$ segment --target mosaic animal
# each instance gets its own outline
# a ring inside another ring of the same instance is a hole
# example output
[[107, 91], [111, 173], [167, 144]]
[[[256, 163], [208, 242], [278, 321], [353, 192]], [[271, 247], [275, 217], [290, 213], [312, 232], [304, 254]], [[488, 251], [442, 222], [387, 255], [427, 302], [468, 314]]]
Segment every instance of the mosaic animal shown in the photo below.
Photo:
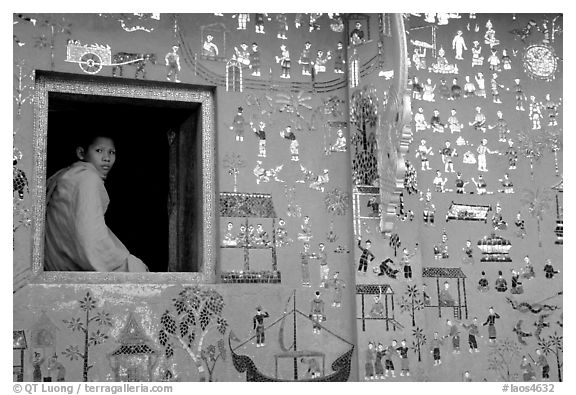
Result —
[[156, 64], [156, 55], [151, 53], [139, 53], [119, 52], [112, 55], [112, 61], [113, 65], [112, 70], [112, 76], [115, 77], [118, 71], [118, 76], [123, 76], [123, 66], [129, 66], [136, 68], [134, 78], [138, 78], [140, 73], [142, 79], [146, 79], [146, 65], [149, 63]]
[[270, 182], [272, 178], [278, 182], [285, 182], [278, 178], [278, 174], [282, 169], [284, 165], [280, 165], [274, 168], [270, 169], [266, 169], [262, 167], [262, 161], [258, 160], [253, 172], [256, 177], [257, 185], [261, 182], [265, 183]]
[[507, 297], [506, 299], [513, 309], [517, 310], [523, 313], [530, 312], [537, 314], [543, 311], [553, 311], [559, 308], [557, 306], [551, 305], [538, 303], [518, 302], [512, 299]]
[[305, 166], [300, 165], [301, 171], [303, 174], [303, 178], [296, 181], [298, 183], [305, 183], [309, 182], [309, 187], [318, 191], [324, 192], [324, 185], [329, 182], [329, 173], [328, 169], [324, 169], [322, 174], [318, 175], [304, 167]]
[[523, 320], [519, 320], [513, 329], [513, 332], [516, 333], [516, 334], [518, 338], [518, 342], [523, 345], [527, 344], [525, 340], [524, 342], [524, 337], [529, 337], [533, 335], [532, 333], [526, 332], [522, 330], [522, 328]]
[[540, 335], [543, 329], [549, 327], [550, 327], [550, 323], [544, 320], [551, 314], [542, 314], [538, 317], [538, 321], [534, 324], [536, 327], [534, 334], [537, 339], [540, 340]]

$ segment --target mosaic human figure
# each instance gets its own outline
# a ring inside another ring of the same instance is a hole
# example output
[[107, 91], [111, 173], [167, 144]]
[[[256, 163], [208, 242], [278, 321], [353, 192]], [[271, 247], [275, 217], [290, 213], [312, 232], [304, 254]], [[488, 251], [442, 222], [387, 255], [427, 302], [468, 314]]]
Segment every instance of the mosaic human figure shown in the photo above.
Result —
[[330, 51], [324, 52], [324, 51], [320, 49], [321, 50], [317, 50], [316, 58], [314, 59], [313, 64], [313, 69], [315, 73], [316, 74], [326, 72], [326, 64], [332, 57], [332, 55]]
[[416, 132], [420, 132], [425, 130], [430, 127], [429, 126], [429, 125], [426, 121], [422, 106], [421, 108], [420, 106], [414, 116], [414, 120], [415, 130]]
[[251, 47], [251, 51], [249, 55], [250, 65], [252, 72], [251, 71], [252, 76], [261, 76], [261, 59], [260, 52], [258, 46], [258, 44], [254, 42]]
[[313, 322], [313, 334], [320, 334], [322, 328], [320, 324], [326, 320], [326, 316], [324, 310], [325, 302], [321, 299], [321, 295], [320, 291], [316, 291], [314, 298], [311, 302], [311, 306], [310, 311], [309, 318], [311, 318]]
[[287, 125], [284, 129], [280, 131], [280, 136], [291, 142], [289, 147], [291, 156], [291, 161], [299, 161], [299, 143], [292, 129], [291, 125]]
[[436, 84], [432, 84], [431, 78], [428, 78], [424, 84], [422, 86], [422, 100], [430, 102], [434, 102], [435, 100], [435, 94], [434, 92], [436, 88]]
[[415, 155], [416, 157], [420, 157], [421, 165], [421, 169], [422, 171], [431, 170], [428, 157], [434, 155], [431, 147], [427, 147], [426, 144], [426, 140], [422, 139], [420, 144]]
[[518, 237], [523, 239], [526, 235], [525, 225], [525, 221], [522, 219], [521, 212], [517, 212], [516, 218], [514, 224], [516, 226], [516, 230], [515, 235]]
[[512, 61], [508, 53], [507, 49], [503, 49], [502, 52], [501, 60], [502, 68], [507, 71], [511, 70], [512, 66]]
[[50, 357], [47, 367], [50, 376], [53, 382], [62, 382], [66, 381], [66, 370], [62, 363], [58, 362], [58, 357], [55, 352], [54, 355]]
[[214, 37], [212, 34], [207, 34], [203, 43], [202, 48], [202, 55], [209, 59], [213, 59], [217, 58], [219, 54], [219, 50], [217, 46], [213, 41]]
[[481, 144], [477, 147], [477, 151], [478, 171], [485, 172], [489, 171], [488, 170], [487, 168], [486, 157], [487, 154], [496, 154], [499, 152], [496, 150], [490, 150], [487, 146], [487, 139], [482, 139]]
[[281, 73], [280, 78], [287, 79], [291, 78], [290, 77], [291, 63], [289, 50], [285, 44], [281, 44], [280, 49], [281, 55], [275, 57], [277, 63], [279, 63], [281, 67]]
[[303, 245], [303, 251], [300, 252], [301, 264], [301, 270], [302, 286], [306, 287], [310, 287], [310, 269], [309, 264], [314, 255], [310, 251], [310, 245], [306, 241]]
[[451, 116], [447, 119], [448, 125], [448, 129], [449, 127], [451, 133], [460, 133], [464, 125], [459, 121], [456, 115], [457, 113], [455, 108], [451, 109]]
[[481, 292], [487, 292], [489, 289], [489, 283], [486, 277], [486, 275], [485, 271], [480, 272], [482, 276], [479, 280], [477, 289]]
[[467, 264], [474, 264], [473, 249], [471, 240], [466, 240], [465, 245], [462, 249], [464, 256], [462, 259], [462, 263]]
[[485, 79], [482, 72], [478, 72], [476, 76], [475, 75], [475, 80], [478, 87], [476, 90], [476, 95], [477, 97], [486, 98]]
[[325, 286], [327, 288], [333, 288], [333, 298], [332, 307], [338, 308], [341, 307], [343, 290], [346, 286], [344, 280], [338, 278], [339, 276], [339, 271], [335, 271], [332, 279], [326, 281]]
[[491, 51], [491, 55], [487, 58], [487, 62], [489, 66], [490, 71], [501, 71], [500, 68], [500, 64], [501, 62], [496, 49], [492, 49]]
[[409, 348], [406, 345], [406, 339], [401, 340], [401, 346], [396, 349], [400, 357], [401, 365], [400, 377], [401, 376], [410, 376], [409, 362], [408, 355]]
[[177, 45], [172, 46], [172, 51], [167, 53], [165, 57], [165, 63], [167, 71], [167, 75], [166, 78], [168, 81], [179, 82], [178, 76], [181, 69], [179, 56], [178, 52], [179, 46]]
[[548, 126], [557, 126], [558, 124], [557, 120], [558, 112], [558, 108], [561, 103], [561, 99], [557, 102], [552, 100], [551, 97], [550, 93], [545, 94], [545, 100], [543, 104], [543, 107], [547, 110], [548, 114]]
[[441, 346], [442, 346], [444, 342], [443, 338], [439, 337], [439, 336], [438, 332], [434, 332], [433, 337], [430, 342], [430, 351], [433, 355], [433, 366], [438, 366], [442, 363], [441, 358]]
[[343, 44], [341, 41], [339, 41], [334, 52], [334, 73], [339, 74], [343, 74], [346, 61], [345, 60]]
[[502, 189], [499, 189], [499, 192], [506, 194], [509, 194], [514, 193], [514, 186], [512, 182], [509, 177], [509, 173], [505, 173], [502, 179], [498, 179], [501, 183]]
[[269, 317], [269, 314], [267, 312], [263, 311], [261, 306], [257, 306], [256, 313], [253, 318], [253, 330], [255, 331], [256, 343], [256, 347], [265, 347], [265, 330], [264, 319]]
[[464, 94], [464, 98], [468, 98], [476, 96], [475, 95], [476, 87], [472, 81], [470, 80], [470, 76], [468, 75], [466, 76], [465, 77], [465, 83], [463, 88]]
[[459, 85], [458, 78], [453, 78], [452, 85], [450, 89], [450, 100], [457, 100], [461, 98], [462, 90], [461, 86]]
[[497, 129], [498, 133], [499, 141], [502, 142], [507, 142], [507, 136], [510, 132], [507, 121], [503, 118], [503, 114], [501, 110], [497, 110], [497, 119], [495, 123], [496, 124], [488, 125], [488, 130]]
[[502, 293], [507, 291], [508, 287], [507, 281], [503, 278], [503, 274], [501, 270], [499, 271], [498, 272], [498, 278], [496, 279], [494, 288], [495, 288], [497, 292], [501, 292]]
[[250, 14], [248, 13], [240, 13], [232, 15], [232, 18], [237, 18], [238, 25], [237, 26], [237, 30], [246, 30], [247, 26], [247, 22], [251, 21], [250, 20]]
[[448, 328], [448, 332], [447, 337], [450, 337], [452, 341], [452, 346], [454, 355], [455, 354], [459, 354], [460, 352], [460, 332], [456, 323], [449, 319], [445, 322]]
[[488, 332], [489, 342], [492, 343], [496, 341], [497, 335], [496, 326], [495, 328], [496, 319], [497, 319], [501, 318], [499, 314], [495, 312], [493, 306], [489, 307], [489, 315], [488, 315], [486, 320], [483, 324], [483, 326], [488, 326]]
[[363, 237], [359, 236], [357, 242], [357, 246], [362, 252], [361, 256], [360, 256], [358, 268], [358, 272], [366, 274], [369, 260], [371, 263], [375, 259], [375, 255], [370, 250], [372, 244], [370, 240], [366, 240], [365, 247], [362, 247], [362, 238]]
[[496, 37], [495, 35], [496, 33], [493, 27], [491, 20], [488, 20], [485, 26], [487, 30], [486, 31], [484, 35], [484, 38], [485, 44], [489, 45], [491, 49], [492, 48], [500, 44], [500, 42]]
[[535, 378], [535, 373], [531, 363], [527, 359], [526, 355], [522, 355], [522, 360], [520, 365], [520, 369], [522, 373], [522, 380], [526, 382], [529, 381], [533, 381]]
[[433, 109], [433, 114], [430, 121], [430, 126], [432, 130], [433, 133], [442, 133], [444, 132], [444, 128], [446, 128], [446, 125], [441, 121], [439, 111], [438, 109]]
[[366, 352], [365, 367], [365, 380], [373, 380], [375, 377], [374, 372], [376, 357], [377, 350], [376, 350], [373, 342], [369, 340], [368, 347]]
[[538, 348], [536, 351], [537, 359], [536, 364], [542, 368], [541, 372], [542, 380], [545, 381], [549, 381], [550, 379], [549, 375], [550, 367], [548, 360], [547, 360], [545, 355], [542, 350], [543, 349]]
[[497, 73], [493, 73], [490, 81], [491, 93], [493, 99], [493, 103], [499, 104], [503, 102], [501, 101], [500, 97], [500, 93], [499, 89], [503, 89], [509, 92], [509, 88], [507, 88], [502, 84], [499, 83], [497, 79], [498, 79], [498, 75]]
[[541, 121], [543, 117], [541, 110], [542, 110], [542, 104], [536, 101], [535, 95], [530, 96], [529, 111], [529, 117], [532, 123], [532, 130], [541, 130]]
[[440, 291], [439, 296], [439, 302], [440, 306], [445, 307], [452, 307], [456, 305], [454, 298], [451, 293], [450, 290], [450, 285], [448, 281], [444, 281], [443, 287]]
[[258, 138], [259, 142], [259, 150], [258, 157], [260, 157], [265, 158], [267, 153], [266, 148], [266, 131], [265, 133], [266, 123], [263, 121], [259, 121], [258, 128], [254, 126], [253, 122], [250, 122], [250, 126], [252, 129], [256, 137]]
[[302, 75], [309, 76], [311, 75], [312, 67], [312, 54], [311, 43], [307, 40], [304, 45], [304, 47], [300, 55], [298, 62], [302, 67]]
[[471, 323], [467, 324], [463, 323], [462, 327], [468, 331], [468, 338], [469, 352], [471, 353], [475, 352], [475, 353], [479, 352], [477, 338], [477, 336], [480, 336], [477, 317], [474, 317]]
[[464, 39], [462, 30], [458, 30], [452, 41], [452, 49], [455, 50], [456, 54], [455, 55], [455, 59], [459, 60], [463, 60], [463, 51], [468, 49], [467, 47]]
[[412, 274], [411, 261], [414, 256], [416, 256], [418, 248], [418, 244], [417, 243], [413, 252], [410, 252], [407, 248], [403, 248], [402, 252], [401, 263], [403, 266], [404, 278], [408, 281], [412, 281]]
[[234, 117], [230, 129], [235, 135], [235, 140], [238, 142], [244, 142], [244, 134], [246, 125], [248, 125], [243, 115], [243, 110], [242, 106], [237, 108], [237, 113]]
[[451, 147], [451, 142], [447, 140], [446, 142], [445, 140], [445, 145], [440, 151], [442, 161], [445, 167], [444, 171], [453, 173], [455, 172], [453, 164], [453, 157], [458, 156], [457, 152], [455, 148]]
[[484, 58], [481, 54], [482, 48], [479, 44], [480, 44], [479, 41], [475, 40], [471, 49], [472, 55], [472, 67], [481, 66], [483, 66], [484, 62]]
[[522, 294], [524, 293], [522, 281], [520, 279], [520, 272], [515, 269], [511, 269], [511, 285], [510, 292], [513, 294]]
[[476, 111], [473, 122], [469, 122], [469, 126], [473, 126], [476, 131], [480, 131], [484, 133], [485, 133], [486, 129], [486, 117], [482, 112], [482, 108], [478, 105], [475, 109]]
[[390, 373], [392, 378], [395, 378], [395, 368], [393, 358], [397, 353], [396, 349], [397, 343], [397, 342], [394, 338], [391, 343], [391, 345], [387, 346], [385, 350], [385, 372], [384, 376], [387, 377]]

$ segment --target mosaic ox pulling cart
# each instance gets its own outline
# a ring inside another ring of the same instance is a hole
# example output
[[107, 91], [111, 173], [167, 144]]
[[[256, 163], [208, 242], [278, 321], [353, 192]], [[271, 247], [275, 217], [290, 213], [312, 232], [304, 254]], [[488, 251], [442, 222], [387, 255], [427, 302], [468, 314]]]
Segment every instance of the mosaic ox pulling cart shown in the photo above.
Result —
[[92, 44], [93, 45], [82, 44], [77, 40], [69, 40], [67, 46], [67, 62], [78, 63], [80, 67], [85, 73], [92, 74], [98, 73], [102, 68], [102, 66], [111, 66], [116, 67], [128, 64], [139, 62], [144, 60], [144, 56], [135, 57], [123, 62], [112, 63], [112, 57], [110, 45]]

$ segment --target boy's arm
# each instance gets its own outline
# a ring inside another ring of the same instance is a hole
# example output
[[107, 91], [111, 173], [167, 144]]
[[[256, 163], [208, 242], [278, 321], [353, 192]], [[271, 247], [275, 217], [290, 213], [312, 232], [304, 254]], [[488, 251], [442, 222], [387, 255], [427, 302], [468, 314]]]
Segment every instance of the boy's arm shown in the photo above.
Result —
[[95, 271], [107, 272], [114, 271], [128, 271], [128, 261], [129, 251], [111, 231], [106, 225], [104, 217], [104, 201], [106, 194], [103, 184], [98, 175], [85, 172], [80, 179], [76, 193], [75, 206], [73, 212], [76, 218], [74, 223], [77, 247], [81, 256], [86, 259], [86, 264]]

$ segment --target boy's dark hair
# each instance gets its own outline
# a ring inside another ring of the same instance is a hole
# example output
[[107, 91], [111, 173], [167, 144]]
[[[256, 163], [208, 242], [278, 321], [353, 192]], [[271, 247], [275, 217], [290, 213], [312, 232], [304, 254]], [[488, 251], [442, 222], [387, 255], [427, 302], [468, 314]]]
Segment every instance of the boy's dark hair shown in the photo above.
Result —
[[115, 142], [115, 137], [110, 133], [104, 130], [98, 129], [99, 130], [94, 129], [94, 130], [90, 129], [85, 131], [78, 136], [77, 140], [76, 147], [80, 147], [87, 151], [89, 146], [98, 138], [108, 138]]

